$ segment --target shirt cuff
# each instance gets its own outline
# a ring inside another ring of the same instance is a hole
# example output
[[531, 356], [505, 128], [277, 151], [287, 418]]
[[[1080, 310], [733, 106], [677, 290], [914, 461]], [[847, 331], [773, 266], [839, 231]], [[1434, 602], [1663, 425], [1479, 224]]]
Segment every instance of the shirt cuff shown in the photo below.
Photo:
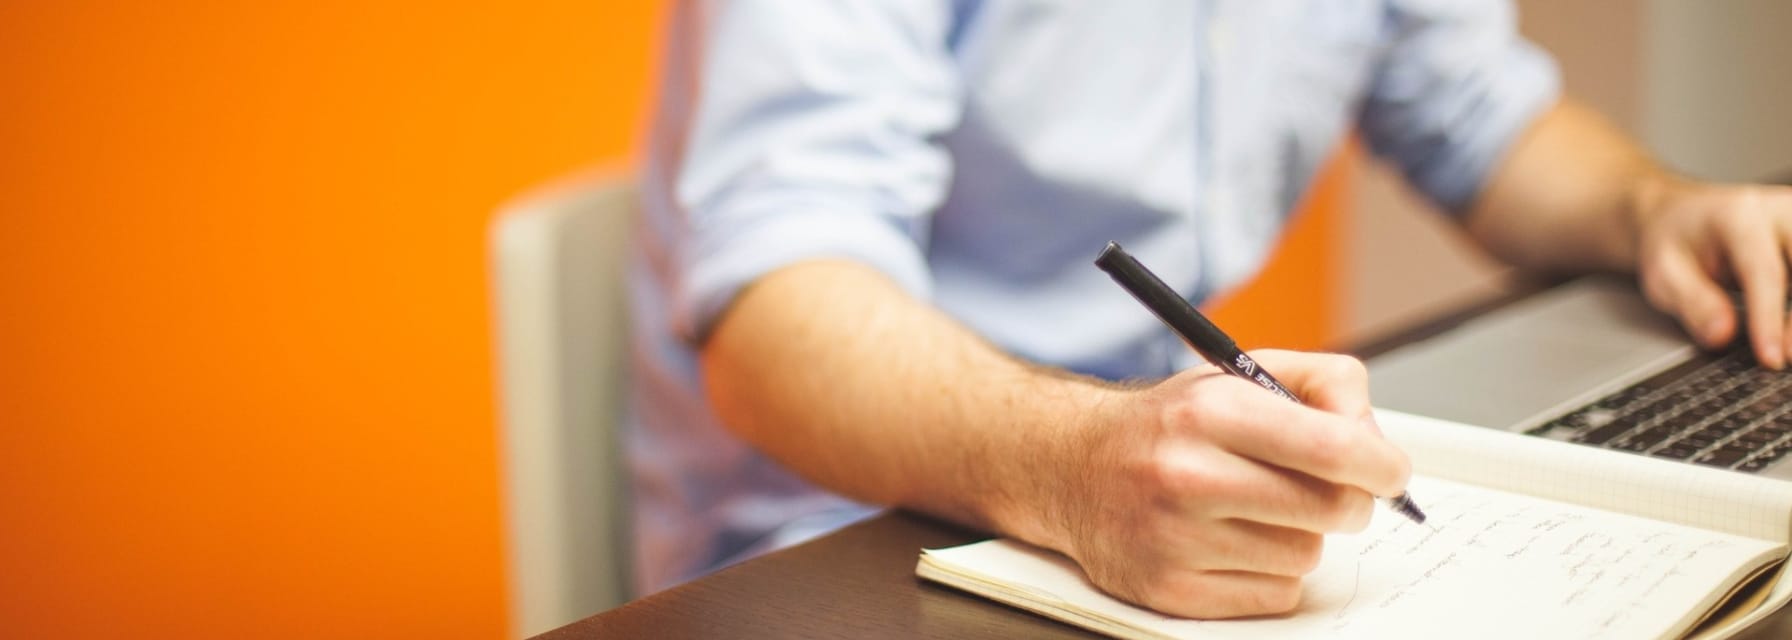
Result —
[[1484, 99], [1487, 103], [1484, 109], [1470, 112], [1467, 118], [1479, 121], [1458, 123], [1465, 136], [1455, 145], [1456, 153], [1447, 155], [1434, 165], [1420, 168], [1412, 175], [1416, 186], [1452, 215], [1465, 216], [1484, 185], [1533, 121], [1558, 101], [1560, 78], [1552, 60], [1534, 46], [1526, 44], [1489, 81]]
[[679, 331], [694, 344], [706, 339], [716, 320], [746, 285], [777, 269], [810, 259], [835, 258], [859, 262], [889, 277], [906, 292], [922, 300], [931, 297], [931, 276], [918, 241], [893, 220], [874, 215], [811, 210], [784, 212], [774, 216], [761, 217], [745, 225], [697, 232], [686, 262], [677, 302]]

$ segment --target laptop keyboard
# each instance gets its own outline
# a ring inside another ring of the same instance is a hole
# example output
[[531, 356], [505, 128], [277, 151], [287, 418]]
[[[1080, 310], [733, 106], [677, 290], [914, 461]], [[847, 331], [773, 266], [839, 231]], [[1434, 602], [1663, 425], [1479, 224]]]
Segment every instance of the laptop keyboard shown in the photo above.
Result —
[[1745, 348], [1714, 358], [1698, 358], [1650, 379], [1616, 392], [1529, 432], [1557, 436], [1557, 430], [1567, 430], [1569, 441], [1748, 472], [1759, 471], [1792, 452], [1792, 375], [1759, 368]]

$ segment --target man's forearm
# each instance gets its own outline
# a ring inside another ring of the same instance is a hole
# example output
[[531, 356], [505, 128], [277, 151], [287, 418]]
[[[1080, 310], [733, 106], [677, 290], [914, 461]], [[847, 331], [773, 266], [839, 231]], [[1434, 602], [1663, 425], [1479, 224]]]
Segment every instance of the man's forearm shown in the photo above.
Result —
[[1755, 357], [1765, 368], [1782, 369], [1792, 348], [1792, 333], [1786, 326], [1787, 257], [1792, 248], [1792, 189], [1754, 185], [1718, 185], [1685, 179], [1661, 168], [1629, 138], [1586, 108], [1566, 99], [1542, 117], [1521, 138], [1485, 188], [1469, 218], [1468, 228], [1487, 248], [1509, 262], [1531, 268], [1571, 271], [1602, 270], [1636, 272], [1644, 295], [1656, 307], [1677, 317], [1692, 337], [1709, 349], [1731, 344], [1743, 324], [1725, 287], [1740, 286], [1746, 305], [1749, 337]]
[[1045, 501], [1036, 494], [1055, 482], [1075, 482], [1047, 471], [1063, 467], [1045, 459], [1078, 442], [1078, 420], [1113, 392], [1101, 384], [1028, 365], [1004, 354], [940, 312], [906, 294], [881, 275], [850, 262], [806, 262], [772, 273], [747, 289], [723, 317], [701, 352], [706, 393], [724, 423], [735, 433], [813, 482], [862, 501], [907, 507], [1049, 545], [1061, 544], [1035, 525]]
[[1647, 209], [1645, 201], [1674, 186], [1678, 181], [1662, 169], [1638, 146], [1603, 117], [1571, 99], [1564, 99], [1543, 115], [1516, 141], [1473, 205], [1467, 224], [1471, 233], [1487, 249], [1508, 263], [1532, 269], [1560, 271], [1630, 271], [1635, 268], [1639, 227], [1638, 212]]
[[1316, 566], [1326, 532], [1359, 530], [1369, 521], [1371, 494], [1403, 493], [1410, 467], [1403, 454], [1368, 427], [1367, 375], [1358, 361], [1340, 356], [1258, 350], [1252, 357], [1274, 369], [1307, 404], [1286, 402], [1212, 366], [1195, 367], [1151, 386], [1121, 388], [1016, 361], [866, 267], [818, 260], [778, 270], [744, 291], [702, 349], [702, 366], [709, 399], [729, 429], [791, 469], [826, 488], [861, 500], [913, 508], [1061, 551], [1081, 565], [1095, 585], [1125, 600], [1179, 616], [1220, 617], [1287, 611], [1300, 602], [1300, 576]]

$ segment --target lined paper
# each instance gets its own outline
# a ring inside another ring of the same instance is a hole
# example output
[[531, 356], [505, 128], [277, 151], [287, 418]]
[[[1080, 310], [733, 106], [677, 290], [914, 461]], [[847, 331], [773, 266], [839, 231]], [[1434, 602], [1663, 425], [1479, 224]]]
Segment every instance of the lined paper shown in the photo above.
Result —
[[1783, 544], [1434, 479], [1415, 478], [1411, 489], [1429, 513], [1435, 527], [1416, 524], [1380, 509], [1362, 534], [1329, 536], [1322, 566], [1305, 579], [1302, 605], [1290, 615], [1246, 620], [1198, 621], [1172, 618], [1109, 598], [1090, 585], [1076, 565], [1059, 555], [1010, 541], [995, 540], [951, 549], [926, 551], [918, 571], [922, 576], [1111, 635], [1128, 638], [1439, 637], [1636, 638], [1681, 634], [1724, 593], [1721, 587], [1782, 555]]

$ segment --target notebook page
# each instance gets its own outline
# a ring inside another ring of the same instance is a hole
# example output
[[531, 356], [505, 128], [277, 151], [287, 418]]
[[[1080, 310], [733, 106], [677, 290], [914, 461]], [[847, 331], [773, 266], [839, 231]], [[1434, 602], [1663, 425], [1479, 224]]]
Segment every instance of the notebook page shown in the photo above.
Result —
[[1681, 633], [1723, 593], [1723, 587], [1783, 552], [1781, 544], [1424, 478], [1414, 478], [1413, 491], [1422, 491], [1437, 528], [1414, 524], [1380, 509], [1367, 532], [1329, 537], [1320, 569], [1305, 578], [1302, 606], [1290, 615], [1246, 620], [1197, 621], [1172, 618], [1114, 600], [1093, 588], [1073, 562], [1055, 554], [1003, 539], [925, 553], [918, 572], [930, 579], [965, 586], [970, 591], [1105, 633], [1128, 638], [1436, 637], [1647, 638]]
[[[1465, 425], [1378, 408], [1375, 418], [1385, 434], [1411, 455], [1415, 472], [1505, 490], [1780, 542], [1792, 540], [1792, 483], [1695, 465]], [[1424, 495], [1412, 496], [1422, 508], [1429, 508]]]

